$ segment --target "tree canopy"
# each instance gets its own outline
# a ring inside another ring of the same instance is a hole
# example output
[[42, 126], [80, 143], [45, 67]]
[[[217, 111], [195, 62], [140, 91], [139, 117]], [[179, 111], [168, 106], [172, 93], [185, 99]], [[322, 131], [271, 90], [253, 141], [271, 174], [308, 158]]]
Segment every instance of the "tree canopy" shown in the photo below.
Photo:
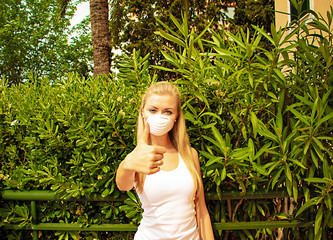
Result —
[[274, 0], [238, 0], [236, 6], [234, 19], [232, 23], [233, 25], [234, 31], [238, 31], [240, 27], [244, 29], [253, 25], [263, 27], [266, 31], [270, 31], [271, 23], [274, 22]]
[[[166, 44], [165, 40], [154, 33], [161, 27], [160, 21], [164, 23], [168, 26], [172, 26], [172, 22], [169, 15], [171, 14], [178, 19], [182, 19], [181, 13], [187, 14], [189, 29], [199, 33], [212, 21], [211, 28], [219, 32], [228, 25], [231, 31], [238, 31], [241, 26], [245, 25], [246, 27], [252, 24], [265, 27], [265, 29], [270, 29], [270, 25], [274, 18], [273, 7], [274, 1], [269, 0], [251, 1], [239, 1], [227, 0], [223, 1], [215, 0], [208, 1], [188, 0], [160, 1], [152, 0], [113, 0], [111, 3], [111, 44], [114, 48], [118, 48], [130, 52], [134, 49], [141, 50], [142, 54], [151, 54], [150, 59], [151, 63], [156, 63], [163, 57], [160, 51], [162, 45]], [[235, 20], [227, 17], [226, 10], [231, 7], [235, 8]]]
[[70, 71], [76, 71], [84, 76], [88, 74], [89, 63], [91, 54], [90, 39], [86, 37], [77, 35], [70, 41], [70, 19], [73, 15], [74, 6], [72, 4], [68, 9], [66, 17], [59, 19], [59, 9], [56, 4], [56, 0], [40, 0], [36, 1], [28, 0], [9, 0], [0, 2], [0, 77], [7, 79], [9, 84], [25, 81], [32, 77], [42, 77], [46, 76], [52, 79], [58, 78]]

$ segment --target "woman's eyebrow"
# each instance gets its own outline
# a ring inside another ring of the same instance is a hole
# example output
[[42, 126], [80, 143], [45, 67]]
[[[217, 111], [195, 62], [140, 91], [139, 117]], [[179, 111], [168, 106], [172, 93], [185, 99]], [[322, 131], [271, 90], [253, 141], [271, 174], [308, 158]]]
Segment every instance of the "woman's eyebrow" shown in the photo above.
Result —
[[149, 107], [158, 108], [156, 106], [152, 105], [148, 105]]
[[[170, 107], [166, 107], [168, 108], [164, 108], [164, 110], [173, 110], [176, 108]], [[152, 107], [157, 109], [159, 108], [151, 104], [149, 105], [148, 106], [148, 107]]]

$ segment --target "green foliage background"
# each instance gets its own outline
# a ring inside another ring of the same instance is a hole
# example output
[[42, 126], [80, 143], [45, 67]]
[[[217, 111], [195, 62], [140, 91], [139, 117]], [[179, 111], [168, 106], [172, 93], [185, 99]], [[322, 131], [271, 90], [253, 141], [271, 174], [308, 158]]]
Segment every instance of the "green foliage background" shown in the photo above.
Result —
[[[264, 26], [269, 28], [271, 22], [274, 21], [274, 2], [269, 0], [252, 0], [248, 1], [218, 0], [203, 1], [191, 0], [156, 1], [157, 0], [111, 0], [110, 17], [111, 46], [129, 54], [135, 49], [140, 51], [143, 55], [150, 53], [149, 64], [157, 64], [164, 58], [160, 50], [162, 45], [177, 49], [177, 45], [153, 33], [163, 26], [162, 22], [175, 31], [177, 30], [169, 16], [171, 14], [178, 19], [182, 19], [182, 13], [186, 13], [189, 29], [193, 29], [197, 32], [201, 32], [209, 23], [211, 28], [219, 33], [225, 28], [233, 32], [239, 31], [239, 28], [251, 26], [253, 24], [260, 26]], [[235, 19], [229, 18], [225, 11], [232, 5], [229, 11], [235, 10]], [[159, 72], [160, 77], [170, 78], [174, 76], [169, 72]], [[206, 37], [210, 36], [210, 32], [206, 32]], [[162, 66], [169, 66], [166, 62]]]
[[[316, 17], [309, 23], [298, 22], [293, 29], [284, 29], [277, 31], [273, 24], [270, 32], [254, 26], [234, 34], [228, 32], [216, 33], [207, 26], [200, 34], [188, 28], [186, 17], [182, 21], [170, 16], [177, 31], [165, 26], [157, 32], [159, 36], [177, 45], [177, 50], [165, 46], [162, 52], [164, 60], [173, 67], [149, 66], [149, 55], [143, 56], [134, 50], [130, 56], [124, 55], [118, 64], [120, 72], [110, 83], [103, 79], [83, 78], [74, 74], [52, 82], [46, 79], [31, 79], [26, 83], [7, 87], [6, 79], [1, 82], [0, 117], [1, 189], [50, 189], [66, 198], [72, 197], [77, 198], [95, 193], [116, 198], [122, 195], [115, 186], [115, 173], [119, 163], [135, 146], [135, 123], [141, 95], [148, 86], [159, 79], [151, 71], [166, 71], [174, 73], [177, 78], [174, 83], [180, 88], [183, 96], [183, 104], [192, 146], [199, 150], [205, 191], [222, 196], [224, 191], [252, 192], [265, 191], [286, 191], [289, 197], [272, 201], [259, 200], [223, 201], [207, 202], [213, 222], [229, 222], [285, 219], [314, 222], [314, 228], [284, 230], [284, 236], [288, 239], [329, 239], [333, 224], [332, 216], [333, 180], [332, 149], [333, 131], [332, 88], [333, 80], [332, 53], [333, 45], [332, 8], [326, 19], [313, 13]], [[40, 222], [76, 222], [85, 225], [96, 223], [137, 223], [140, 219], [140, 204], [132, 193], [124, 203], [119, 202], [105, 203], [71, 202], [44, 203], [40, 213]], [[1, 223], [19, 223], [22, 227], [32, 223], [27, 203], [19, 204], [1, 201]], [[216, 239], [222, 238], [229, 234], [240, 239], [260, 239], [266, 237], [276, 239], [279, 234], [275, 228], [252, 231], [216, 232]], [[118, 239], [130, 238], [132, 233], [112, 233], [56, 232], [57, 238]], [[22, 233], [18, 231], [8, 232], [8, 237], [22, 240]], [[273, 47], [269, 50], [260, 46], [263, 40], [270, 42]], [[54, 233], [43, 232], [41, 237], [47, 239]], [[212, 38], [205, 38], [204, 31], [211, 31]]]

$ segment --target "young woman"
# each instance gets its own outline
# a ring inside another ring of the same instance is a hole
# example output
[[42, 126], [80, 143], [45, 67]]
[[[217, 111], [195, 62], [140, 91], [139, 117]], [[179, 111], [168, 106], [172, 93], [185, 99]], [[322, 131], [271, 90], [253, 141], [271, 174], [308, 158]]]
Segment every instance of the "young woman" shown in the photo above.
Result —
[[184, 117], [181, 109], [180, 94], [175, 86], [167, 82], [159, 82], [154, 84], [148, 89], [143, 97], [138, 119], [137, 134], [137, 146], [121, 163], [117, 171], [116, 180], [118, 188], [122, 191], [129, 191], [134, 187], [141, 201], [143, 210], [143, 217], [134, 238], [136, 240], [201, 240], [210, 240], [214, 239], [212, 227], [208, 211], [205, 203], [204, 194], [197, 151], [190, 147], [188, 136], [186, 130]]

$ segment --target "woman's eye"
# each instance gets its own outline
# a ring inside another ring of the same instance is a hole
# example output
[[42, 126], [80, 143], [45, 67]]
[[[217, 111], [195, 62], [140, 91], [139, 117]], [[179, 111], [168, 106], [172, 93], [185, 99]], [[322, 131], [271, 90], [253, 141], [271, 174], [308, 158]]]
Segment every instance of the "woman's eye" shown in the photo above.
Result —
[[150, 109], [149, 112], [154, 113], [157, 111], [154, 109]]
[[173, 113], [171, 111], [167, 111], [165, 112], [167, 115], [171, 115]]

